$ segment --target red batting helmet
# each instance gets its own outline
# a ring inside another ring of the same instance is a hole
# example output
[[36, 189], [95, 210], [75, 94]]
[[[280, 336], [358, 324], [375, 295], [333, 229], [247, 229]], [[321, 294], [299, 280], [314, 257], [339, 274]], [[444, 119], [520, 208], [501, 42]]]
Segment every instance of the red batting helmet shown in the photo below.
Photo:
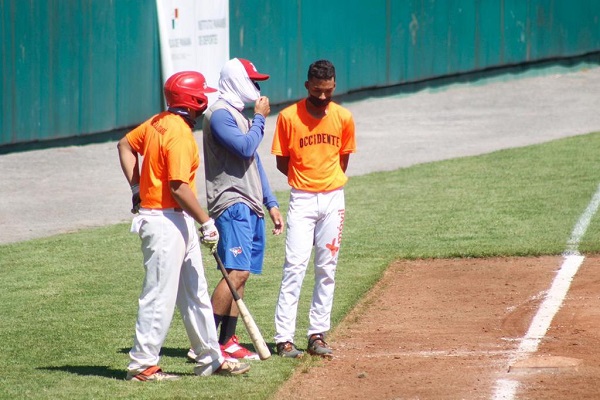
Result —
[[164, 93], [168, 107], [186, 107], [201, 112], [205, 110], [208, 104], [208, 100], [204, 93], [216, 92], [216, 89], [207, 86], [205, 78], [201, 73], [194, 71], [182, 71], [174, 74], [166, 80], [164, 87]]

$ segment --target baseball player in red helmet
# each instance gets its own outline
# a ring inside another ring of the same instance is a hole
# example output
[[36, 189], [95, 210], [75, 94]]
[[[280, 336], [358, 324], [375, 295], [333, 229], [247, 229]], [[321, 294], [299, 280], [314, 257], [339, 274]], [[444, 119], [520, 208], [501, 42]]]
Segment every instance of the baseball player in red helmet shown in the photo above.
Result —
[[308, 94], [306, 98], [282, 110], [278, 116], [271, 152], [276, 156], [277, 169], [287, 176], [291, 189], [287, 222], [287, 231], [282, 281], [275, 316], [276, 333], [274, 338], [279, 356], [296, 358], [304, 353], [296, 348], [294, 340], [297, 309], [301, 288], [313, 247], [315, 251], [314, 260], [315, 281], [309, 314], [308, 341], [308, 353], [330, 359], [334, 353], [325, 341], [325, 334], [330, 328], [330, 318], [333, 302], [336, 272], [345, 214], [344, 186], [348, 179], [345, 174], [350, 154], [356, 151], [354, 122], [350, 111], [331, 101], [336, 83], [335, 66], [328, 60], [319, 60], [309, 66], [308, 79], [305, 84]]
[[[196, 194], [196, 171], [199, 165], [198, 147], [192, 132], [198, 117], [206, 110], [208, 100], [205, 94], [216, 90], [207, 86], [204, 76], [196, 71], [183, 71], [173, 75], [165, 82], [164, 89], [168, 110], [152, 117], [125, 135], [117, 144], [121, 168], [132, 190], [133, 213], [137, 213], [130, 229], [140, 235], [145, 273], [139, 305], [133, 346], [129, 353], [130, 359], [126, 379], [132, 381], [149, 381], [176, 380], [178, 376], [163, 372], [159, 366], [159, 354], [173, 317], [176, 305], [179, 309], [190, 341], [196, 355], [195, 375], [206, 376], [214, 373], [232, 375], [243, 374], [249, 370], [250, 365], [224, 360], [217, 340], [207, 283], [203, 269], [199, 238], [195, 223], [200, 224], [201, 241], [212, 248], [217, 245], [219, 238], [214, 222], [200, 206]], [[140, 173], [139, 156], [144, 156]]]

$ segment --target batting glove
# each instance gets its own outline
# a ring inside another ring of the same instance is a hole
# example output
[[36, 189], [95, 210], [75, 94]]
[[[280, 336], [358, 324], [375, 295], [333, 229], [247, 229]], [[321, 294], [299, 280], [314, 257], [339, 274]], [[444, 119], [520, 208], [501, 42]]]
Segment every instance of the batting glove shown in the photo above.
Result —
[[219, 233], [212, 218], [200, 226], [199, 230], [201, 235], [201, 242], [208, 247], [211, 251], [215, 250], [219, 240]]
[[132, 206], [131, 213], [135, 214], [139, 213], [139, 210], [141, 202], [139, 184], [135, 184], [131, 186], [132, 196]]

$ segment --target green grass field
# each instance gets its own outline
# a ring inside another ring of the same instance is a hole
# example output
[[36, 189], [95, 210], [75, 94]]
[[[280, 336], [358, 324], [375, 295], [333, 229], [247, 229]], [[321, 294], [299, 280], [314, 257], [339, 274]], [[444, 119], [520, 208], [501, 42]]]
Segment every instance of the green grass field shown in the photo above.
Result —
[[[244, 399], [265, 399], [270, 397], [295, 368], [308, 368], [319, 360], [284, 360], [275, 355], [265, 362], [252, 362], [253, 369], [243, 377], [194, 377], [192, 364], [186, 360], [188, 342], [178, 314], [175, 318], [163, 350], [161, 365], [165, 371], [184, 375], [181, 381], [143, 384], [124, 381], [137, 310], [137, 300], [143, 276], [138, 236], [129, 233], [128, 223], [35, 240], [0, 246], [0, 359], [3, 370], [0, 376], [0, 399], [233, 399], [244, 393]], [[335, 326], [379, 278], [387, 266], [396, 259], [555, 255], [563, 252], [575, 224], [597, 190], [600, 176], [600, 132], [529, 147], [500, 151], [485, 155], [419, 165], [400, 170], [351, 178], [346, 189], [347, 213], [338, 273], [333, 322]], [[273, 317], [281, 273], [285, 237], [269, 237], [263, 275], [250, 277], [245, 300], [270, 346], [274, 332]], [[313, 279], [310, 270], [305, 281], [297, 329], [297, 345], [305, 349], [308, 305]], [[600, 224], [596, 216], [579, 246], [583, 253], [597, 253], [600, 249]], [[221, 277], [207, 253], [204, 258], [208, 281], [213, 286]], [[287, 210], [287, 191], [278, 194], [283, 211]], [[241, 323], [238, 332], [243, 343], [251, 343]]]

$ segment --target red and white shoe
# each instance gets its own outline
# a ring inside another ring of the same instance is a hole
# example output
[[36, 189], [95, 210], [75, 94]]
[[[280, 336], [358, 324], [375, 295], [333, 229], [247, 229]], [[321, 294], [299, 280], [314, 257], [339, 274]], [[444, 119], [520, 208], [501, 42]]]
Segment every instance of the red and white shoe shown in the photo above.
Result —
[[177, 380], [181, 378], [176, 375], [164, 373], [158, 366], [151, 366], [142, 371], [137, 371], [133, 370], [127, 372], [126, 379], [128, 381], [137, 381], [141, 382], [154, 381], [168, 381]]
[[228, 356], [236, 359], [253, 360], [259, 360], [260, 358], [257, 353], [252, 352], [240, 345], [236, 334], [230, 338], [230, 340], [222, 346], [223, 352], [227, 354]]

